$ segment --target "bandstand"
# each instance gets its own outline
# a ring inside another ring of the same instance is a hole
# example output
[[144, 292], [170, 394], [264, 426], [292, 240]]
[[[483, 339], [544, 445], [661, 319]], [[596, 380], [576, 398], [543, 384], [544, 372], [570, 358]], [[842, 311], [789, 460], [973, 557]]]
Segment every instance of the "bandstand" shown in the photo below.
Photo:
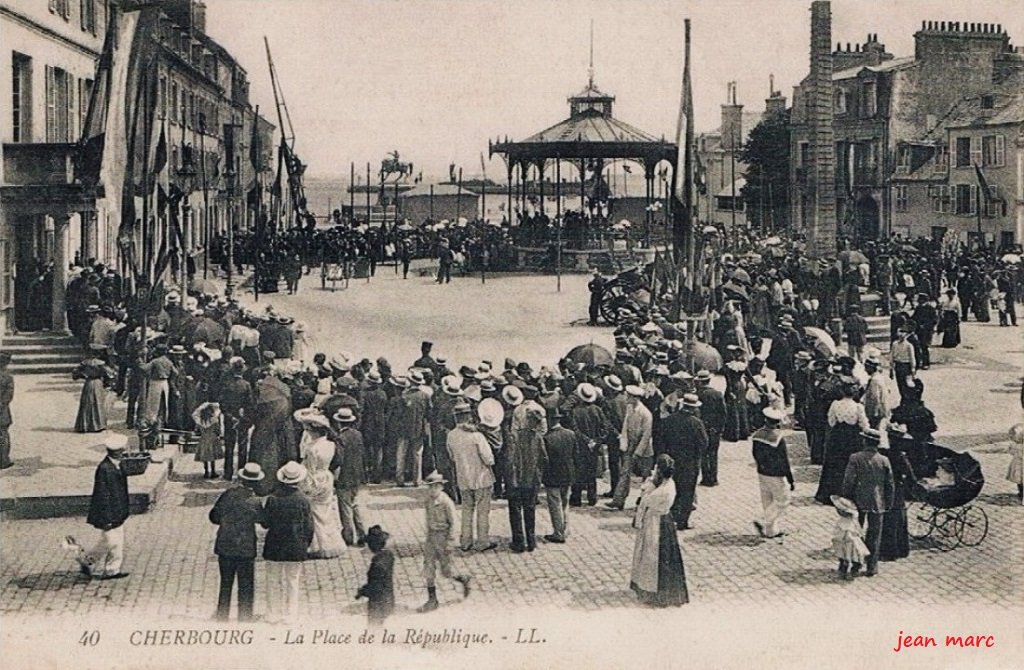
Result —
[[[563, 196], [580, 198], [580, 215], [586, 218], [590, 216], [584, 203], [594, 203], [609, 191], [603, 176], [605, 166], [614, 161], [632, 162], [642, 167], [645, 185], [644, 206], [644, 230], [649, 232], [652, 228], [655, 196], [655, 180], [664, 161], [673, 173], [678, 153], [676, 144], [655, 137], [613, 116], [614, 96], [602, 92], [594, 83], [592, 72], [586, 86], [581, 92], [569, 98], [570, 114], [568, 118], [521, 141], [502, 140], [489, 142], [489, 155], [499, 154], [504, 158], [507, 171], [507, 210], [511, 224], [514, 211], [525, 215], [527, 199], [527, 181], [532, 167], [539, 190], [539, 197], [543, 207], [545, 192], [545, 175], [554, 170], [552, 187], [556, 201], [555, 222], [563, 222]], [[579, 174], [578, 193], [563, 193], [562, 163], [569, 163]], [[580, 249], [564, 260], [566, 269], [587, 267], [586, 250]], [[587, 172], [594, 174], [588, 183]], [[607, 249], [594, 249], [595, 252], [607, 252]]]

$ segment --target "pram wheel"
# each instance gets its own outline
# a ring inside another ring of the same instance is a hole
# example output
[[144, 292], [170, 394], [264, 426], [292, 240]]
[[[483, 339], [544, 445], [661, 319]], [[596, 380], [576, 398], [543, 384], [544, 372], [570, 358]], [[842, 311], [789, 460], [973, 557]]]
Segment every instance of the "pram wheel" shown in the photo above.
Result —
[[922, 502], [912, 502], [907, 509], [908, 533], [910, 537], [919, 540], [927, 538], [931, 533], [934, 528], [934, 516], [935, 510], [929, 504]]
[[961, 544], [971, 547], [977, 546], [987, 537], [988, 525], [988, 518], [984, 510], [979, 507], [969, 505], [962, 508], [958, 520], [957, 535]]

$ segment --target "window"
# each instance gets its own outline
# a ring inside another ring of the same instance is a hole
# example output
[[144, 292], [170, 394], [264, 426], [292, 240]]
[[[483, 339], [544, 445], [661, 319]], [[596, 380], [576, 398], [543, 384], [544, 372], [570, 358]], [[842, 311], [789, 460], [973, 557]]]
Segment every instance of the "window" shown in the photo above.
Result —
[[90, 105], [93, 86], [93, 80], [89, 79], [80, 79], [78, 83], [79, 122], [79, 126], [83, 133], [85, 132], [87, 119]]
[[80, 0], [80, 22], [81, 30], [88, 32], [93, 35], [96, 35], [97, 20], [96, 11], [96, 0]]
[[810, 144], [807, 142], [801, 142], [799, 145], [799, 167], [807, 167], [810, 163]]
[[966, 184], [958, 184], [953, 189], [954, 203], [954, 210], [956, 215], [975, 215], [977, 212], [977, 187]]
[[898, 212], [906, 212], [908, 208], [908, 185], [895, 185], [893, 188], [893, 195], [895, 206], [895, 210]]
[[847, 99], [846, 92], [842, 89], [837, 89], [835, 95], [834, 108], [835, 114], [845, 114], [847, 110]]
[[49, 0], [49, 11], [59, 16], [68, 21], [70, 17], [70, 0]]
[[63, 143], [72, 141], [73, 107], [74, 94], [71, 84], [72, 78], [67, 72], [60, 68], [47, 66], [46, 71], [46, 142]]
[[989, 135], [981, 138], [982, 144], [982, 165], [989, 167], [1001, 167], [1005, 165], [1005, 135]]
[[31, 101], [31, 57], [15, 52], [12, 55], [12, 132], [11, 141], [16, 143], [27, 142], [31, 141], [32, 134]]
[[911, 161], [911, 148], [908, 146], [901, 146], [897, 151], [897, 161], [895, 170], [897, 174], [909, 174]]
[[989, 198], [985, 203], [985, 217], [992, 218], [1005, 217], [1007, 214], [1007, 204], [1006, 199], [999, 186], [990, 184], [988, 189], [989, 191]]
[[862, 116], [869, 117], [873, 117], [877, 111], [877, 105], [876, 86], [875, 82], [865, 82], [862, 87]]
[[943, 226], [932, 226], [931, 231], [931, 238], [933, 242], [937, 244], [941, 244], [946, 236], [947, 228]]
[[955, 165], [957, 168], [970, 167], [971, 165], [971, 138], [965, 137], [958, 137], [956, 140], [956, 161]]
[[170, 88], [171, 92], [170, 103], [170, 107], [167, 112], [167, 116], [173, 121], [177, 119], [178, 115], [178, 87], [176, 82], [171, 81]]
[[949, 213], [952, 211], [951, 204], [951, 193], [949, 185], [939, 185], [931, 187], [932, 206], [933, 212], [940, 213]]
[[948, 171], [949, 147], [943, 143], [935, 146], [935, 151], [933, 159], [934, 172], [939, 173], [944, 173]]

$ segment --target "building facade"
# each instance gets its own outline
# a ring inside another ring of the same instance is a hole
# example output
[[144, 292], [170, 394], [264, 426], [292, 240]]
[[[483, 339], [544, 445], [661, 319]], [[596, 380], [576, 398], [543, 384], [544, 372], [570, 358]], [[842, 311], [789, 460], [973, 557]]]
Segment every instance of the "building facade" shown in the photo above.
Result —
[[[87, 115], [97, 60], [102, 49], [108, 8], [105, 0], [0, 0], [0, 71], [3, 75], [3, 86], [0, 90], [0, 333], [27, 328], [63, 328], [63, 280], [69, 262], [89, 252], [102, 232], [95, 227], [95, 202], [74, 180], [74, 151]], [[38, 319], [40, 310], [50, 318]]]
[[892, 180], [892, 230], [908, 238], [929, 237], [939, 240], [954, 236], [972, 246], [981, 244], [1005, 247], [1019, 243], [1024, 237], [1024, 91], [1015, 86], [960, 100], [943, 117], [942, 121], [923, 137], [898, 143], [896, 168]]
[[[204, 4], [195, 0], [165, 0], [151, 33], [144, 36], [147, 52], [153, 56], [150, 76], [157, 77], [151, 147], [156, 147], [162, 133], [167, 151], [166, 167], [154, 179], [165, 194], [178, 189], [184, 194], [178, 207], [181, 235], [173, 234], [167, 212], [153, 217], [145, 236], [141, 225], [122, 227], [119, 200], [109, 196], [115, 185], [91, 182], [79, 168], [91, 104], [98, 104], [93, 92], [105, 38], [116, 23], [120, 10], [106, 0], [0, 0], [0, 69], [6, 82], [0, 92], [0, 333], [45, 328], [62, 331], [65, 326], [64, 290], [70, 267], [91, 261], [124, 268], [124, 231], [130, 229], [139, 252], [144, 236], [152, 254], [162, 241], [176, 251], [177, 268], [195, 267], [209, 237], [226, 229], [230, 221], [246, 227], [246, 193], [255, 186], [258, 166], [265, 184], [273, 167], [274, 125], [257, 117], [249, 102], [247, 71], [206, 33]], [[38, 313], [38, 301], [45, 295], [50, 319], [28, 318], [29, 304]], [[124, 109], [126, 99], [107, 101]], [[255, 140], [259, 143], [257, 155], [250, 150]], [[135, 211], [144, 212], [141, 196]]]
[[[920, 140], [936, 129], [957, 101], [988, 92], [994, 87], [1024, 86], [1024, 53], [1012, 46], [1008, 35], [1000, 25], [926, 21], [915, 35], [915, 55], [898, 58], [889, 53], [874, 34], [855, 47], [838, 45], [831, 55], [834, 69], [831, 77], [837, 233], [848, 238], [862, 240], [874, 239], [896, 233], [897, 194], [900, 208], [905, 207], [905, 165], [899, 165], [898, 146]], [[794, 89], [791, 129], [792, 220], [797, 228], [808, 230], [814, 209], [809, 177], [818, 166], [818, 159], [811, 150], [811, 109], [819, 88], [810, 76]], [[967, 229], [956, 227], [966, 236]]]

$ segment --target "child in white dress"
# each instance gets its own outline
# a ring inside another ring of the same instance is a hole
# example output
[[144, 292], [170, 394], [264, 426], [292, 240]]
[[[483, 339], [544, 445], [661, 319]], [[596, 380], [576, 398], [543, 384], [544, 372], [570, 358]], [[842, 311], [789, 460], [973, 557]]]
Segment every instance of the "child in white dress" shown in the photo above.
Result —
[[858, 511], [856, 505], [850, 500], [837, 495], [832, 495], [831, 500], [839, 516], [832, 534], [832, 549], [839, 562], [838, 571], [843, 579], [851, 579], [857, 575], [870, 552], [863, 540], [863, 530], [857, 518]]

